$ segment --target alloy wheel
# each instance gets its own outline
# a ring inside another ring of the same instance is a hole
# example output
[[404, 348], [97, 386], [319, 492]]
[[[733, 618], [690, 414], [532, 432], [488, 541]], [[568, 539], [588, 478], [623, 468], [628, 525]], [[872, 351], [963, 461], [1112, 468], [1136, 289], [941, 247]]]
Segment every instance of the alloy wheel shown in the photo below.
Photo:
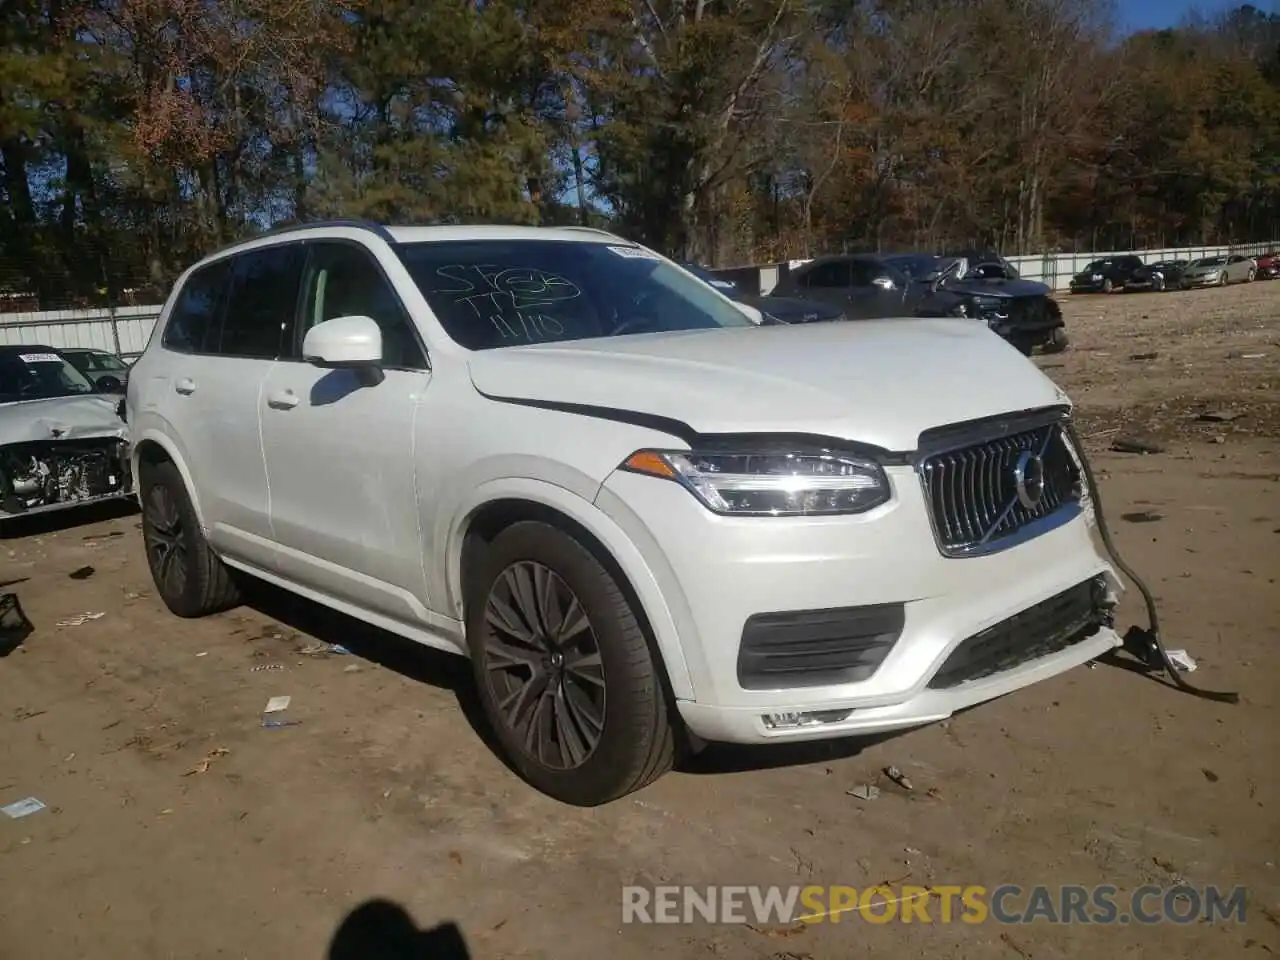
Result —
[[166, 485], [155, 484], [148, 492], [144, 517], [144, 539], [152, 571], [159, 586], [170, 596], [180, 595], [186, 587], [188, 560], [181, 513], [174, 497]]
[[596, 635], [582, 604], [568, 584], [548, 566], [524, 559], [508, 566], [496, 579], [486, 600], [482, 663], [499, 718], [527, 754], [551, 769], [568, 770], [581, 766], [595, 752], [604, 729], [606, 693], [603, 665]]

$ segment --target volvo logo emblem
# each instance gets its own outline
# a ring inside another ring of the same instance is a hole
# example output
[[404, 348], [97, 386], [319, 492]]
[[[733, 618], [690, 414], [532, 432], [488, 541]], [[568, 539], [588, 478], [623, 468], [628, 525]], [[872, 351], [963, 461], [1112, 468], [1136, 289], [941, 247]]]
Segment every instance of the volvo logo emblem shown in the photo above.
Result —
[[1024, 450], [1018, 457], [1014, 465], [1013, 473], [1017, 498], [1022, 506], [1029, 510], [1035, 510], [1041, 502], [1044, 492], [1044, 465], [1040, 456], [1029, 450]]

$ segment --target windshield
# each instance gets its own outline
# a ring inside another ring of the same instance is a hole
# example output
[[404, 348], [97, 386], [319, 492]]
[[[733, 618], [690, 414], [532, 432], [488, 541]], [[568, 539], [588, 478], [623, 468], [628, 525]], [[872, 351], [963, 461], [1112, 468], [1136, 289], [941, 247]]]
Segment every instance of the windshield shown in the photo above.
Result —
[[0, 402], [41, 399], [94, 393], [94, 386], [72, 365], [58, 353], [33, 351], [29, 353], [9, 352], [0, 355]]
[[398, 248], [401, 258], [448, 335], [463, 347], [473, 350], [657, 332], [755, 326], [747, 316], [708, 287], [647, 250], [622, 243], [515, 239], [507, 240], [443, 241], [404, 244]]
[[896, 255], [885, 258], [885, 262], [892, 266], [913, 280], [921, 280], [931, 277], [939, 272], [942, 267], [940, 258], [926, 255]]
[[67, 353], [67, 357], [82, 373], [102, 373], [128, 371], [128, 366], [120, 358], [105, 352], [88, 351], [84, 352]]
[[1204, 258], [1193, 262], [1192, 267], [1209, 267], [1222, 265], [1226, 263], [1226, 257], [1213, 257], [1209, 258]]

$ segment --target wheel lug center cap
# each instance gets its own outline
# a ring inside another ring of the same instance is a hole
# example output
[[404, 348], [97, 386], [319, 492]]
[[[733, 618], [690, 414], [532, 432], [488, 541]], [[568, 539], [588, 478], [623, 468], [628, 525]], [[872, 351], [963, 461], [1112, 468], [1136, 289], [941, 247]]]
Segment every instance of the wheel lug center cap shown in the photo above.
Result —
[[559, 651], [551, 652], [550, 659], [550, 665], [555, 669], [561, 669], [564, 664], [564, 657], [563, 653]]

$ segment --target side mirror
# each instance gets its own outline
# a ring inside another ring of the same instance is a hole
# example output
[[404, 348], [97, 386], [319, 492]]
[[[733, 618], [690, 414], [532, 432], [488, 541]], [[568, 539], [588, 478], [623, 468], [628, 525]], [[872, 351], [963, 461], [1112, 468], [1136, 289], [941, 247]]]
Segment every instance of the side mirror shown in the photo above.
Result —
[[757, 308], [751, 305], [739, 302], [735, 302], [735, 306], [750, 319], [753, 324], [760, 325], [764, 324], [764, 314]]
[[355, 369], [362, 374], [361, 381], [362, 385], [373, 385], [382, 381], [382, 339], [380, 327], [371, 317], [353, 315], [339, 317], [320, 323], [309, 329], [305, 335], [302, 350], [304, 360], [318, 367], [336, 369]]
[[123, 382], [118, 378], [112, 375], [107, 374], [97, 378], [96, 385], [99, 391], [103, 393], [114, 394], [122, 394], [124, 390]]

